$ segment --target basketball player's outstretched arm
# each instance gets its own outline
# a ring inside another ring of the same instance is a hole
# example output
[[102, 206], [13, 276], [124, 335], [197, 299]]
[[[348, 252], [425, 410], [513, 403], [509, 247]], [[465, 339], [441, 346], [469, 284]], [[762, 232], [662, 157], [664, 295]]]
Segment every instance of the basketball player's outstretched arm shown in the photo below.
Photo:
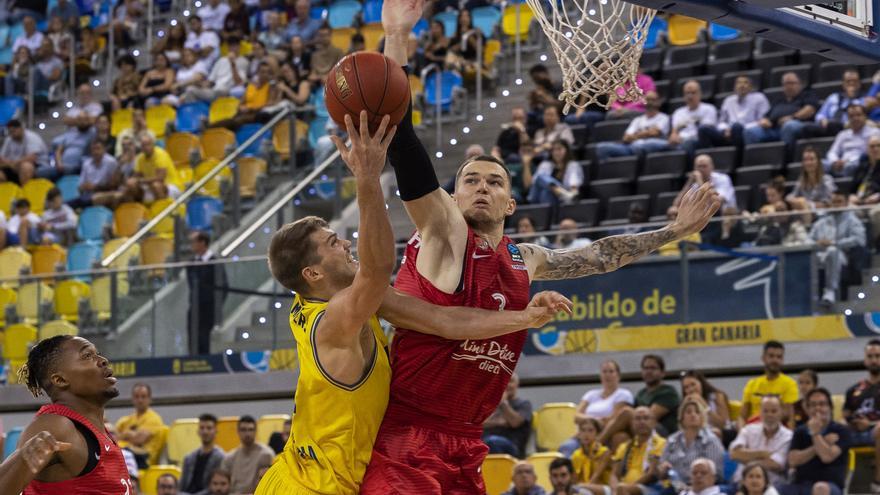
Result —
[[[77, 444], [76, 449], [72, 449], [77, 435], [72, 423], [62, 416], [44, 415], [36, 418], [24, 431], [19, 441], [20, 447], [0, 465], [0, 495], [18, 495], [33, 480], [38, 478], [42, 481], [59, 481], [78, 474], [72, 473], [67, 477], [63, 476], [66, 469], [65, 462], [79, 455], [82, 460], [86, 454], [82, 452], [82, 446]], [[49, 468], [53, 470], [56, 477], [47, 476]], [[80, 439], [78, 443], [84, 443]]]
[[699, 187], [688, 191], [682, 200], [677, 219], [662, 229], [636, 234], [611, 236], [597, 240], [587, 247], [555, 250], [528, 243], [519, 245], [527, 265], [532, 280], [555, 280], [575, 278], [596, 274], [611, 272], [654, 251], [663, 245], [686, 237], [702, 230], [720, 206], [721, 200], [708, 182]]

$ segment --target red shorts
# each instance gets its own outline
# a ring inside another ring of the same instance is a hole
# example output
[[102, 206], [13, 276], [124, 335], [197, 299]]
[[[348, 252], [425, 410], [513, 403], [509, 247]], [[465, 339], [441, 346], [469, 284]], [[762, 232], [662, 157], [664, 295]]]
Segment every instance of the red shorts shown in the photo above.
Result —
[[488, 452], [488, 447], [481, 439], [448, 434], [415, 425], [392, 425], [386, 417], [375, 442], [373, 453], [360, 490], [360, 495], [478, 495], [486, 493], [481, 470], [482, 463]]

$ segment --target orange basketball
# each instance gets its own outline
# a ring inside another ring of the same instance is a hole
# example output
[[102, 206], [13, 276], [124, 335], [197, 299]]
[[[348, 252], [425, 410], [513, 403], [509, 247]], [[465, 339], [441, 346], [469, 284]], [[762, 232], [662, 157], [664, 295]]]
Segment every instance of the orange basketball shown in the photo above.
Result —
[[371, 134], [376, 130], [385, 114], [390, 116], [390, 125], [398, 124], [405, 115], [410, 99], [409, 81], [405, 72], [398, 64], [378, 52], [356, 52], [341, 59], [329, 72], [324, 87], [326, 106], [329, 114], [341, 128], [345, 130], [344, 115], [349, 114], [357, 128], [360, 121], [360, 111], [366, 110]]

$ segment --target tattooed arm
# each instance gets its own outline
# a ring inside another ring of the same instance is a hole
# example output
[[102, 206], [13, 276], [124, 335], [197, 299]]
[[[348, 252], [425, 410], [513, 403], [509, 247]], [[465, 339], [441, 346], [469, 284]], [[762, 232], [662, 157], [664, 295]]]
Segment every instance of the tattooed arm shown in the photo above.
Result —
[[708, 182], [699, 187], [691, 189], [687, 192], [682, 200], [677, 219], [665, 227], [658, 230], [636, 234], [612, 236], [600, 239], [583, 248], [552, 250], [533, 244], [523, 244], [519, 245], [530, 274], [531, 280], [555, 280], [575, 278], [596, 274], [611, 272], [654, 251], [663, 245], [686, 237], [702, 230], [720, 206], [720, 198]]

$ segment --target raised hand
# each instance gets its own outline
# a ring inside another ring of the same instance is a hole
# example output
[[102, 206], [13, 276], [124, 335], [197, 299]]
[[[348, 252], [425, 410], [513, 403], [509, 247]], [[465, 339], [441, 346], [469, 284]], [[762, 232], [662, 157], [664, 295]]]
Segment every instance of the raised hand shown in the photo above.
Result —
[[42, 431], [30, 438], [21, 448], [19, 453], [31, 472], [35, 474], [40, 472], [52, 459], [56, 452], [65, 451], [71, 448], [71, 443], [58, 441], [49, 431]]
[[679, 206], [677, 219], [670, 225], [679, 239], [701, 231], [719, 208], [721, 204], [720, 196], [712, 187], [711, 183], [707, 181], [697, 188], [691, 188], [684, 196]]
[[382, 13], [382, 23], [384, 31], [387, 35], [395, 34], [408, 36], [412, 29], [422, 16], [425, 0], [385, 0], [383, 4]]
[[524, 312], [527, 318], [527, 328], [540, 328], [553, 320], [557, 313], [561, 311], [571, 315], [572, 311], [572, 302], [560, 293], [553, 291], [543, 291], [534, 295]]
[[346, 146], [343, 140], [337, 136], [330, 136], [340, 153], [343, 160], [357, 179], [378, 179], [385, 165], [387, 150], [396, 131], [396, 125], [386, 132], [390, 119], [388, 115], [384, 116], [374, 136], [369, 136], [367, 112], [363, 110], [360, 115], [359, 129], [355, 129], [353, 122], [349, 114], [345, 114], [345, 123], [351, 144], [350, 148]]

